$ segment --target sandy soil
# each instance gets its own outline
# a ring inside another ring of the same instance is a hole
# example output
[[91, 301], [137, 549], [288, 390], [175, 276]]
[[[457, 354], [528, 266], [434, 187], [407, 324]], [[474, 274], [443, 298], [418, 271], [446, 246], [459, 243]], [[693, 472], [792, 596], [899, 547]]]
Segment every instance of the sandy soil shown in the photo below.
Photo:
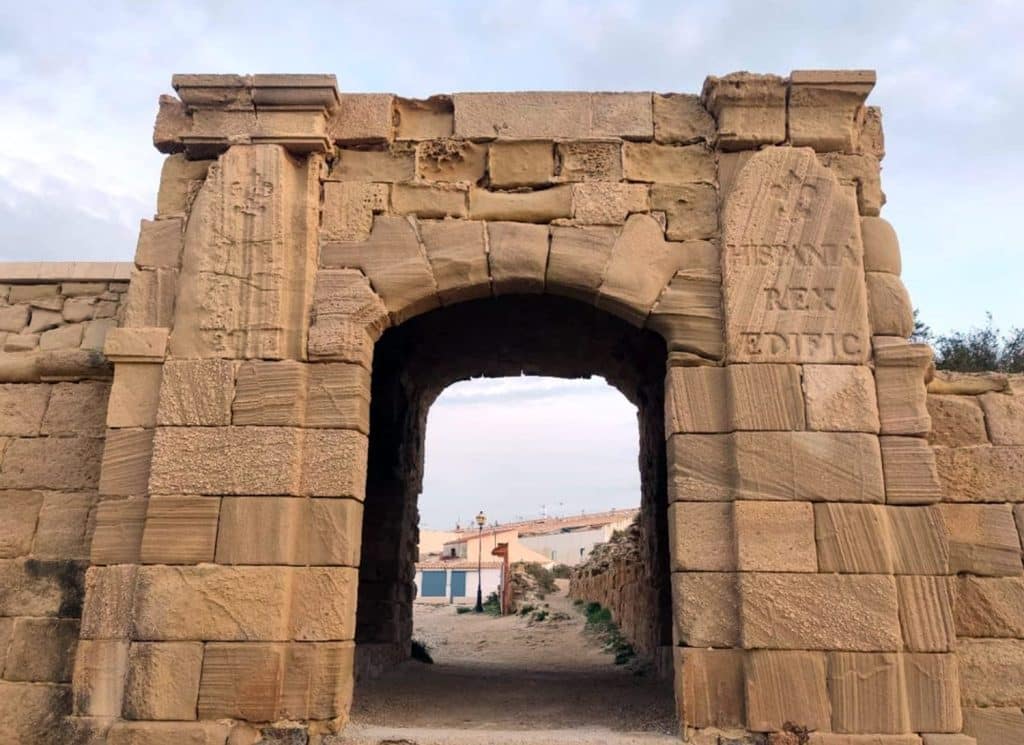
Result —
[[416, 605], [414, 637], [427, 645], [435, 665], [410, 661], [376, 679], [357, 684], [352, 714], [353, 724], [370, 727], [448, 728], [486, 730], [534, 730], [596, 728], [627, 732], [675, 733], [676, 726], [671, 682], [636, 674], [623, 666], [615, 666], [612, 655], [603, 651], [600, 642], [585, 631], [583, 614], [566, 598], [563, 590], [547, 599], [551, 612], [569, 615], [567, 620], [532, 623], [519, 616], [499, 618], [471, 613], [458, 615], [452, 606]]

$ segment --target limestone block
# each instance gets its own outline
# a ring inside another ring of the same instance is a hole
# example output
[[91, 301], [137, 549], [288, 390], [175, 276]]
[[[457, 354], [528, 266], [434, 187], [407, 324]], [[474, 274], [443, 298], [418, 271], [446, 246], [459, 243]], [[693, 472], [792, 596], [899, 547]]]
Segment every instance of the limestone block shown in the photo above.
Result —
[[79, 624], [77, 619], [36, 618], [20, 618], [15, 620], [7, 649], [3, 678], [9, 681], [66, 683], [70, 681], [76, 646], [79, 634]]
[[61, 283], [60, 293], [68, 297], [95, 296], [103, 295], [108, 289], [110, 283], [103, 281], [94, 282], [84, 281], [67, 281]]
[[185, 241], [170, 351], [177, 358], [300, 358], [304, 355], [315, 266], [319, 202], [319, 158], [312, 157], [296, 163], [280, 145], [234, 146], [221, 156], [197, 197], [185, 233]]
[[[5, 339], [3, 348], [4, 352], [17, 352], [32, 351], [38, 347], [40, 335], [32, 333], [23, 333], [17, 334], [8, 334]], [[37, 378], [33, 375], [25, 380], [27, 382], [34, 382]], [[5, 375], [5, 379], [21, 380], [19, 377], [11, 378]]]
[[897, 235], [891, 224], [883, 218], [867, 216], [861, 218], [861, 229], [864, 248], [864, 266], [866, 272], [884, 272], [898, 276], [901, 274], [901, 257]]
[[922, 737], [923, 741], [923, 745], [977, 745], [975, 738], [959, 734], [936, 734], [924, 734]]
[[52, 310], [59, 310], [61, 306], [59, 284], [42, 282], [35, 284], [21, 284], [10, 286], [8, 292], [8, 301], [12, 303], [25, 302], [30, 302], [33, 307], [48, 308]]
[[755, 148], [761, 145], [784, 142], [786, 135], [786, 106], [787, 88], [785, 79], [774, 75], [759, 75], [738, 71], [720, 78], [709, 76], [705, 81], [702, 93], [702, 102], [715, 118], [718, 126], [718, 142], [721, 149], [729, 151]]
[[672, 572], [673, 616], [677, 643], [690, 647], [717, 647], [721, 648], [738, 647], [740, 642], [738, 579], [733, 572]]
[[951, 595], [946, 576], [897, 576], [901, 626], [906, 650], [918, 652], [944, 652], [952, 649], [956, 636]]
[[951, 573], [967, 573], [985, 576], [1015, 576], [1024, 572], [1021, 557], [1021, 543], [1014, 522], [1011, 506], [1004, 504], [940, 504], [938, 508], [943, 519], [949, 543], [949, 567]]
[[125, 689], [124, 718], [136, 720], [195, 720], [203, 653], [203, 644], [195, 642], [149, 643], [135, 642], [129, 649]]
[[154, 430], [148, 429], [133, 428], [112, 430], [108, 432], [103, 450], [103, 463], [99, 481], [100, 492], [107, 496], [138, 496], [146, 494], [153, 451]]
[[1007, 639], [968, 639], [960, 638], [956, 649], [962, 685], [962, 701], [965, 706], [1008, 706], [1021, 707], [1024, 702], [1024, 641]]
[[469, 194], [469, 217], [478, 220], [511, 221], [541, 223], [547, 223], [560, 218], [570, 218], [572, 214], [572, 186], [564, 184], [545, 189], [526, 192], [505, 192], [476, 188], [471, 188]]
[[548, 227], [514, 222], [493, 222], [487, 224], [488, 259], [494, 294], [534, 293], [543, 291], [548, 258], [549, 238]]
[[100, 565], [139, 563], [148, 500], [144, 498], [130, 498], [126, 499], [105, 499], [98, 504], [96, 514], [96, 524], [93, 534], [90, 557], [93, 564]]
[[85, 580], [85, 598], [81, 622], [81, 638], [106, 640], [125, 639], [130, 638], [134, 617], [135, 590], [138, 572], [138, 567], [133, 565], [121, 565], [108, 567], [92, 566], [87, 570]]
[[156, 421], [161, 425], [221, 425], [231, 423], [231, 405], [234, 394], [234, 381], [235, 363], [225, 360], [207, 359], [203, 360], [168, 360], [162, 367], [162, 377]]
[[653, 110], [654, 138], [658, 143], [685, 144], [701, 141], [712, 141], [716, 134], [715, 121], [703, 106], [699, 96], [694, 95], [670, 93], [662, 95], [656, 94], [652, 98]]
[[157, 213], [161, 216], [183, 215], [188, 212], [206, 177], [213, 160], [188, 160], [184, 154], [174, 154], [165, 159], [162, 167], [160, 183], [157, 199]]
[[323, 200], [320, 239], [324, 241], [362, 241], [367, 239], [370, 235], [375, 215], [386, 211], [388, 206], [388, 185], [373, 183], [324, 181], [323, 186]]
[[138, 267], [161, 268], [177, 268], [180, 264], [183, 241], [183, 229], [184, 221], [180, 218], [153, 220], [142, 220], [136, 249], [135, 262]]
[[218, 529], [219, 499], [207, 497], [160, 496], [149, 499], [141, 544], [140, 561], [149, 564], [193, 564], [213, 561]]
[[81, 344], [84, 330], [82, 324], [73, 324], [64, 326], [43, 332], [40, 337], [39, 344], [39, 350], [46, 351], [69, 349], [77, 349]]
[[0, 308], [0, 331], [15, 333], [19, 332], [26, 327], [29, 321], [29, 307], [26, 305], [16, 305], [14, 306]]
[[169, 332], [167, 328], [112, 328], [105, 335], [104, 353], [112, 362], [162, 362], [165, 355]]
[[925, 381], [932, 364], [932, 351], [926, 344], [914, 344], [892, 337], [873, 337], [876, 367], [875, 377], [880, 419], [880, 430], [881, 434], [926, 436], [931, 428], [930, 418], [927, 411]]
[[39, 512], [43, 502], [43, 493], [31, 491], [7, 491], [0, 493], [0, 558], [15, 558], [29, 554], [32, 547]]
[[853, 152], [859, 140], [859, 129], [864, 113], [864, 102], [875, 83], [875, 72], [870, 70], [818, 71], [795, 71], [791, 74], [788, 101], [788, 135], [793, 145], [813, 147], [816, 151], [830, 151]]
[[669, 497], [675, 501], [698, 501], [742, 499], [873, 502], [881, 503], [884, 499], [880, 457], [877, 438], [867, 434], [849, 433], [774, 432], [738, 432], [725, 435], [673, 435], [668, 442]]
[[23, 616], [60, 616], [77, 615], [81, 606], [81, 581], [82, 567], [76, 563], [64, 560], [54, 561], [21, 558], [8, 560], [0, 560], [0, 617]]
[[352, 430], [312, 429], [305, 431], [303, 460], [300, 472], [300, 495], [317, 497], [349, 497], [362, 501], [365, 492], [368, 439], [362, 433]]
[[742, 727], [744, 723], [744, 653], [740, 650], [709, 650], [675, 647], [676, 696], [681, 710], [680, 722], [692, 727]]
[[891, 574], [894, 568], [892, 535], [886, 511], [881, 505], [862, 504], [819, 503], [815, 505], [815, 534], [820, 572], [879, 574]]
[[733, 502], [677, 502], [669, 505], [669, 545], [673, 571], [705, 571], [720, 572], [735, 571], [737, 567]]
[[1024, 714], [1019, 707], [1007, 708], [969, 708], [965, 707], [963, 711], [964, 725], [964, 732], [976, 739], [977, 745], [1001, 745], [1018, 741], [1024, 736]]
[[348, 499], [301, 499], [274, 497], [223, 498], [217, 542], [216, 559], [218, 564], [320, 565], [358, 566], [360, 559], [363, 508], [360, 502]]
[[178, 277], [178, 269], [156, 269], [152, 270], [133, 270], [131, 285], [125, 306], [124, 325], [128, 327], [170, 327], [173, 322], [174, 305], [177, 293]]
[[740, 574], [742, 639], [744, 648], [809, 649], [860, 651], [896, 651], [902, 647], [895, 580], [892, 576], [761, 573]]
[[414, 149], [405, 145], [400, 145], [381, 150], [339, 149], [330, 170], [329, 180], [368, 182], [412, 182], [416, 176], [416, 153]]
[[127, 641], [83, 640], [77, 644], [74, 667], [73, 711], [76, 716], [121, 717], [129, 645]]
[[[665, 337], [670, 351], [693, 353], [711, 359], [721, 359], [724, 352], [724, 332], [722, 312], [722, 299], [721, 278], [717, 271], [698, 270], [677, 272], [668, 283], [651, 312], [647, 325]], [[717, 251], [713, 244], [701, 241], [692, 241], [680, 245], [691, 249], [695, 248], [701, 251], [706, 247]], [[683, 250], [683, 254], [696, 252]]]
[[68, 297], [64, 303], [62, 310], [62, 315], [65, 321], [69, 323], [79, 323], [93, 319], [95, 313], [106, 306], [99, 306], [95, 297]]
[[893, 538], [894, 552], [894, 570], [895, 574], [944, 575], [949, 572], [949, 550], [946, 540], [943, 521], [940, 512], [934, 507], [923, 506], [917, 507], [902, 507], [886, 506], [886, 512]]
[[666, 377], [666, 428], [668, 433], [681, 432], [711, 433], [741, 430], [799, 430], [804, 428], [804, 409], [799, 367], [790, 365], [729, 365], [725, 367], [670, 367]]
[[399, 217], [376, 217], [369, 240], [362, 242], [324, 242], [321, 247], [321, 262], [324, 267], [359, 269], [367, 276], [374, 290], [383, 301], [394, 323], [400, 323], [409, 318], [437, 307], [439, 303], [435, 282], [425, 253], [409, 220]]
[[327, 132], [331, 141], [340, 144], [361, 144], [385, 142], [393, 138], [393, 109], [394, 97], [390, 94], [364, 93], [341, 93], [336, 108], [332, 110], [327, 122]]
[[627, 184], [600, 182], [586, 182], [573, 185], [573, 219], [576, 224], [593, 225], [622, 225], [630, 214], [648, 211], [648, 186], [640, 184]]
[[122, 721], [113, 724], [107, 737], [107, 745], [225, 745], [231, 728], [228, 722], [132, 722]]
[[881, 436], [880, 443], [886, 489], [886, 501], [890, 504], [922, 504], [940, 501], [943, 495], [933, 450], [926, 440], [914, 437]]
[[574, 139], [620, 137], [631, 139], [651, 139], [653, 132], [650, 93], [529, 92], [505, 93], [482, 93], [458, 93], [454, 95], [454, 131], [457, 136], [478, 140], [503, 139]]
[[822, 431], [878, 432], [879, 422], [874, 379], [870, 368], [864, 366], [844, 365], [804, 365], [802, 377], [808, 429]]
[[828, 686], [830, 694], [832, 714], [832, 729], [841, 733], [900, 733], [910, 730], [908, 709], [903, 685], [900, 654], [894, 653], [865, 653], [833, 652], [828, 655]]
[[99, 352], [103, 351], [105, 345], [107, 333], [112, 329], [117, 328], [118, 323], [116, 319], [112, 318], [91, 321], [86, 323], [81, 346], [82, 350]]
[[979, 397], [984, 414], [991, 440], [995, 445], [1024, 445], [1024, 396], [1013, 396], [995, 393], [986, 393]]
[[[614, 243], [604, 272], [597, 299], [597, 306], [611, 311], [639, 326], [643, 324], [666, 286], [680, 267], [681, 258], [680, 245], [665, 241], [660, 225], [650, 215], [638, 214], [630, 216]], [[548, 270], [548, 284], [551, 284], [556, 252], [553, 240], [551, 261]], [[556, 241], [561, 233], [554, 233]]]
[[913, 332], [913, 309], [908, 292], [899, 277], [893, 274], [869, 271], [865, 275], [868, 293], [868, 305], [870, 321], [873, 334], [885, 335], [906, 338]]
[[324, 327], [335, 322], [348, 321], [366, 328], [375, 341], [390, 324], [387, 311], [380, 297], [374, 293], [366, 276], [358, 270], [344, 269], [340, 270], [318, 270], [314, 298], [315, 326]]
[[716, 180], [716, 172], [713, 154], [705, 145], [672, 146], [649, 143], [625, 142], [623, 146], [622, 156], [623, 162], [623, 173], [626, 180], [664, 184], [682, 184], [703, 183], [714, 184]]
[[300, 641], [354, 640], [356, 625], [356, 608], [358, 584], [358, 568], [331, 566], [300, 568], [294, 569], [293, 594], [291, 611], [290, 638]]
[[655, 183], [651, 188], [651, 210], [665, 212], [667, 220], [666, 236], [671, 240], [709, 239], [717, 235], [719, 226], [718, 211], [718, 193], [713, 184], [696, 184], [668, 185]]
[[881, 108], [874, 106], [866, 106], [864, 112], [864, 116], [861, 124], [857, 146], [858, 152], [873, 156], [881, 160], [885, 156], [884, 137]]
[[157, 422], [157, 409], [164, 366], [157, 364], [135, 363], [121, 363], [116, 366], [114, 381], [110, 389], [109, 402], [106, 411], [106, 426], [114, 428], [137, 427], [154, 427]]
[[880, 177], [880, 166], [878, 158], [872, 155], [864, 154], [853, 155], [833, 153], [827, 153], [818, 157], [824, 165], [834, 171], [840, 183], [856, 193], [859, 212], [864, 216], [878, 216], [881, 208], [886, 202], [886, 197], [881, 188]]
[[63, 317], [58, 306], [56, 310], [47, 310], [36, 308], [32, 308], [29, 324], [26, 328], [27, 332], [40, 334], [49, 330], [59, 327], [63, 322]]
[[64, 714], [70, 709], [70, 692], [67, 686], [57, 685], [27, 685], [0, 681], [0, 721], [4, 722], [3, 742], [12, 745], [50, 745], [62, 742]]
[[488, 146], [475, 143], [464, 139], [450, 138], [418, 143], [416, 147], [416, 173], [419, 178], [427, 181], [472, 184], [480, 183], [487, 172]]
[[42, 421], [40, 432], [44, 435], [78, 435], [101, 436], [105, 433], [104, 412], [107, 406], [111, 386], [105, 382], [86, 381], [77, 383], [58, 383], [52, 387], [46, 414]]
[[956, 657], [951, 654], [908, 654], [901, 655], [911, 731], [957, 733], [962, 727], [960, 696], [961, 687]]
[[747, 705], [747, 726], [750, 730], [763, 732], [781, 730], [787, 722], [799, 723], [810, 730], [831, 730], [831, 710], [826, 682], [826, 655], [822, 653], [756, 650], [748, 653], [745, 660], [745, 686]]
[[491, 187], [506, 188], [541, 185], [548, 183], [551, 179], [554, 171], [554, 142], [540, 140], [528, 141], [499, 141], [490, 145], [488, 170]]
[[[600, 226], [570, 227], [555, 226], [551, 230], [550, 249], [546, 272], [545, 286], [548, 291], [590, 302], [596, 302], [597, 291], [601, 286], [619, 231], [613, 228]], [[649, 232], [646, 225], [643, 232]]]
[[491, 292], [484, 232], [486, 228], [482, 222], [445, 220], [441, 221], [424, 221], [420, 223], [420, 235], [442, 304], [447, 305], [466, 300], [490, 296]]
[[817, 572], [818, 566], [815, 545], [815, 530], [814, 507], [809, 503], [779, 503], [748, 501], [737, 501], [733, 517], [738, 571], [759, 572]]
[[1024, 448], [1008, 446], [974, 446], [953, 448], [935, 448], [934, 452], [939, 476], [948, 501], [994, 502], [1009, 501], [1018, 502], [1024, 499], [1020, 486], [1024, 477]]
[[988, 444], [988, 438], [983, 411], [976, 396], [941, 395], [928, 393], [926, 403], [932, 426], [927, 440], [933, 445], [953, 447], [982, 444]]
[[48, 437], [10, 440], [3, 455], [3, 467], [0, 473], [0, 489], [47, 489], [77, 491], [95, 489], [100, 475], [100, 463], [103, 450], [103, 440], [91, 437]]
[[841, 188], [833, 175], [817, 163], [811, 150], [798, 148], [769, 148], [754, 154], [740, 171], [723, 205], [722, 228], [724, 245], [723, 272], [729, 360], [743, 362], [822, 362], [861, 363], [867, 361], [870, 350], [859, 219], [853, 198]]
[[420, 140], [451, 137], [454, 129], [454, 111], [451, 97], [446, 95], [435, 95], [423, 100], [402, 98], [395, 98], [395, 114], [397, 118], [397, 129], [396, 138], [400, 140]]
[[96, 494], [92, 492], [81, 494], [57, 492], [46, 494], [39, 513], [32, 553], [35, 558], [87, 560], [94, 527], [95, 508], [97, 500]]
[[392, 209], [394, 213], [404, 215], [413, 215], [423, 218], [463, 218], [467, 216], [467, 191], [464, 187], [460, 188], [445, 185], [437, 186], [433, 185], [427, 186], [411, 184], [395, 184], [392, 191]]
[[358, 364], [368, 369], [371, 367], [375, 340], [365, 327], [347, 319], [333, 319], [322, 323], [316, 323], [310, 327], [309, 340], [309, 352], [311, 360], [334, 360]]
[[959, 576], [953, 580], [953, 611], [957, 634], [961, 637], [995, 637], [1024, 638], [1024, 577], [991, 578], [967, 576]]
[[617, 141], [576, 141], [556, 143], [557, 159], [560, 178], [565, 181], [618, 181], [622, 179], [621, 143]]

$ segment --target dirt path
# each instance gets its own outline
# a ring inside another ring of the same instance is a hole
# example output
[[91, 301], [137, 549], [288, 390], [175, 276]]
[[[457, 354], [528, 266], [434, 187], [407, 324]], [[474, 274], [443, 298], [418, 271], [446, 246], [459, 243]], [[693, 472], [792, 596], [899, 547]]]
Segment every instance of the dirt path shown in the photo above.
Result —
[[615, 665], [612, 655], [602, 650], [600, 642], [585, 631], [584, 615], [566, 597], [563, 590], [547, 599], [551, 614], [566, 614], [566, 619], [533, 623], [518, 615], [500, 618], [472, 613], [458, 614], [453, 606], [416, 605], [414, 638], [426, 643], [436, 664], [431, 665], [410, 661], [377, 679], [357, 684], [352, 719], [358, 725], [367, 726], [509, 730], [569, 729], [595, 727], [619, 731], [675, 733], [676, 729], [671, 683]]

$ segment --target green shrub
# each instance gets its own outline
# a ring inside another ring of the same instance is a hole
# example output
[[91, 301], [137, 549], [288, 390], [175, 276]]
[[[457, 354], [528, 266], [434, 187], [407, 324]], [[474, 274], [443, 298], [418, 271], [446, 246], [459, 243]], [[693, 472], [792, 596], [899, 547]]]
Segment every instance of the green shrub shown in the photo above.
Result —
[[586, 627], [603, 640], [605, 651], [614, 655], [614, 660], [616, 665], [626, 664], [636, 657], [636, 652], [613, 621], [611, 612], [596, 602], [590, 602], [585, 606], [584, 613], [586, 617]]
[[456, 614], [460, 615], [472, 612], [472, 608], [468, 606], [456, 606]]
[[536, 581], [539, 593], [542, 598], [549, 593], [557, 592], [557, 587], [554, 574], [539, 563], [529, 562], [519, 562], [518, 565], [520, 567]]
[[572, 570], [568, 565], [560, 563], [551, 568], [551, 575], [556, 579], [570, 579]]

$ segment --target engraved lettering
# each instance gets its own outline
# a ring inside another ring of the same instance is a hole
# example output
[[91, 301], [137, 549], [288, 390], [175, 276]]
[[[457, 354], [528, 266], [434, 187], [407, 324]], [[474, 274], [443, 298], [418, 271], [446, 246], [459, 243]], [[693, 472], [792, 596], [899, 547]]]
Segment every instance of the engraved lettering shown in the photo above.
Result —
[[766, 297], [766, 308], [770, 310], [793, 311], [836, 311], [836, 287], [789, 287], [782, 289], [767, 286], [764, 290]]

